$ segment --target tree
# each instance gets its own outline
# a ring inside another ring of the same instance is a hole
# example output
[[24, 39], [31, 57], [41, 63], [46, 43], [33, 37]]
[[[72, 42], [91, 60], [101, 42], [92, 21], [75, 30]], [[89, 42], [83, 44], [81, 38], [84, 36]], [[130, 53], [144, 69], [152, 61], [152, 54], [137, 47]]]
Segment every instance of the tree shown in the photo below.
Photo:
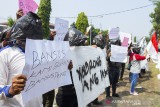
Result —
[[40, 3], [39, 7], [38, 8], [38, 13], [37, 13], [40, 18], [41, 18], [43, 29], [44, 38], [47, 38], [50, 34], [49, 23], [50, 19], [51, 7], [51, 0], [41, 0]]
[[134, 36], [134, 42], [136, 42], [136, 36]]
[[13, 17], [8, 17], [7, 21], [8, 19], [8, 26], [11, 27], [12, 27], [15, 22], [15, 19], [11, 18]]
[[77, 20], [75, 26], [75, 27], [83, 33], [85, 34], [86, 30], [86, 28], [90, 25], [88, 23], [88, 19], [84, 12], [80, 12], [82, 13], [78, 14]]
[[91, 24], [91, 28], [89, 32], [89, 36], [88, 41], [86, 45], [90, 45], [90, 31], [91, 33], [91, 44], [93, 42], [93, 38], [97, 35], [99, 34], [97, 33], [101, 30], [99, 29], [94, 29], [96, 28], [92, 25]]
[[[151, 13], [150, 16], [152, 18], [151, 22], [153, 25], [153, 30], [151, 30], [150, 34], [154, 34], [152, 33], [156, 30], [158, 30], [158, 32], [156, 33], [160, 34], [160, 13], [159, 15], [160, 11], [160, 1], [158, 0], [152, 0], [152, 1], [156, 7], [154, 8], [154, 12]], [[153, 35], [149, 35], [151, 36]]]
[[75, 26], [75, 22], [74, 22], [69, 26], [75, 27], [73, 28], [77, 28]]
[[102, 30], [102, 34], [104, 38], [107, 38], [108, 30], [104, 30], [103, 32]]

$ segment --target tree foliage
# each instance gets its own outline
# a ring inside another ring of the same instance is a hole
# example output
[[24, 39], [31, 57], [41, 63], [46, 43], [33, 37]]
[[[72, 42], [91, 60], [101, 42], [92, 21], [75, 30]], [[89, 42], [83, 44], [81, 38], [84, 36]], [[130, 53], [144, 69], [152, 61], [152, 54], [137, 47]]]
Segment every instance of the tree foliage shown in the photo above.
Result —
[[160, 1], [158, 0], [152, 0], [152, 1], [156, 7], [154, 8], [154, 12], [151, 13], [150, 16], [152, 19], [151, 21], [153, 25], [153, 28], [150, 33], [150, 36], [152, 36], [153, 32], [158, 29], [158, 34], [160, 34]]
[[11, 18], [13, 17], [8, 17], [7, 21], [8, 19], [8, 26], [11, 27], [12, 27], [15, 22], [15, 19]]
[[44, 34], [44, 38], [47, 38], [50, 34], [49, 23], [50, 19], [51, 7], [51, 0], [41, 0], [40, 3], [39, 7], [38, 8], [38, 13], [37, 13], [40, 18], [41, 18], [43, 29]]
[[84, 12], [80, 12], [82, 13], [78, 14], [77, 20], [75, 26], [75, 27], [83, 33], [85, 34], [86, 30], [86, 28], [90, 25], [88, 23], [88, 19]]
[[145, 37], [146, 39], [147, 45], [151, 39], [151, 37]]
[[103, 32], [102, 30], [102, 34], [104, 38], [107, 38], [108, 30], [104, 30]]

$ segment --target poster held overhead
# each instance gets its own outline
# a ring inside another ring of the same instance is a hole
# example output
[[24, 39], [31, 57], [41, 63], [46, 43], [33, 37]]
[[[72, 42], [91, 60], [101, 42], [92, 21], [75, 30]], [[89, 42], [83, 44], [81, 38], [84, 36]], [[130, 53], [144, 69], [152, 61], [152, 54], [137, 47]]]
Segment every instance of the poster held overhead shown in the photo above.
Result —
[[89, 32], [91, 28], [91, 26], [90, 26], [86, 28], [86, 32]]
[[19, 9], [23, 9], [23, 11], [24, 15], [30, 11], [34, 13], [38, 7], [38, 6], [36, 2], [32, 0], [19, 0]]
[[69, 22], [65, 20], [58, 18], [56, 18], [55, 23], [56, 36], [55, 36], [54, 40], [57, 41], [63, 41], [65, 37], [68, 30]]
[[119, 38], [119, 28], [113, 28], [109, 30], [109, 39], [115, 39]]
[[131, 40], [131, 34], [122, 32], [119, 32], [121, 42], [123, 42], [124, 38], [125, 37], [129, 38], [129, 39], [128, 43], [131, 44], [132, 40], [131, 42], [132, 38]]
[[122, 44], [123, 47], [128, 47], [128, 43], [129, 39], [130, 38], [124, 37]]

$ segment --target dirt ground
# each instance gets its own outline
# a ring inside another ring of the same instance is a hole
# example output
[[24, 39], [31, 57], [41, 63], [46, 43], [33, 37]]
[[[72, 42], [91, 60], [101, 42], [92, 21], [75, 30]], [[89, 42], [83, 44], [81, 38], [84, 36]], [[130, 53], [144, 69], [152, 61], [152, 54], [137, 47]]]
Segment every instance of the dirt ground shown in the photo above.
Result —
[[[138, 78], [136, 91], [140, 94], [138, 96], [130, 95], [129, 93], [130, 89], [129, 76], [129, 72], [126, 68], [124, 73], [124, 77], [123, 81], [119, 81], [117, 88], [117, 92], [120, 96], [119, 98], [111, 97], [112, 98], [106, 98], [105, 92], [103, 93], [98, 97], [99, 101], [102, 101], [103, 103], [103, 104], [99, 106], [95, 105], [92, 105], [92, 107], [128, 107], [132, 106], [141, 107], [160, 107], [160, 80], [157, 79], [157, 74], [160, 74], [160, 71], [154, 67], [157, 65], [150, 61], [149, 64], [149, 69], [146, 73], [142, 75], [144, 77], [141, 79], [142, 78]], [[57, 107], [55, 101], [53, 107]], [[57, 89], [56, 90], [57, 92]]]
[[124, 77], [123, 81], [119, 81], [117, 88], [117, 92], [120, 96], [119, 98], [111, 97], [106, 99], [105, 93], [102, 93], [98, 98], [100, 99], [98, 100], [103, 102], [103, 105], [99, 106], [95, 105], [92, 106], [95, 107], [128, 107], [132, 106], [147, 107], [160, 107], [160, 80], [157, 79], [157, 74], [160, 74], [159, 70], [154, 67], [157, 65], [150, 61], [149, 64], [149, 69], [146, 73], [142, 75], [144, 77], [141, 79], [142, 78], [138, 78], [138, 79], [136, 87], [138, 88], [134, 89], [140, 94], [137, 96], [131, 95], [129, 94], [130, 88], [129, 78], [129, 72], [126, 68], [124, 73]]
[[[139, 94], [138, 96], [130, 95], [129, 93], [130, 89], [129, 76], [129, 72], [126, 68], [125, 70], [123, 78], [123, 81], [119, 81], [118, 85], [117, 86], [117, 93], [121, 96], [118, 98], [115, 97], [107, 98], [106, 97], [105, 91], [104, 93], [102, 93], [98, 98], [100, 102], [101, 100], [103, 104], [98, 106], [99, 105], [93, 105], [92, 103], [92, 107], [128, 107], [132, 106], [141, 107], [160, 107], [160, 80], [157, 79], [157, 74], [160, 74], [160, 72], [155, 66], [157, 65], [151, 61], [149, 63], [149, 70], [144, 74], [142, 74], [143, 78], [138, 78], [136, 87], [135, 89]], [[57, 107], [55, 103], [54, 102], [54, 107]], [[126, 64], [126, 66], [125, 69], [127, 66]]]

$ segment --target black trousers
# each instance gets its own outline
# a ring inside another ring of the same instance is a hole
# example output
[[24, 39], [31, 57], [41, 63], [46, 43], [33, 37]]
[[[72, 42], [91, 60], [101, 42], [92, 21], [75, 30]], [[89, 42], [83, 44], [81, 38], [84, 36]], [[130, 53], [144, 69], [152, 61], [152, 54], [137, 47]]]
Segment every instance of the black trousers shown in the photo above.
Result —
[[121, 69], [120, 78], [123, 78], [124, 71], [125, 67], [125, 63], [122, 63], [121, 65]]
[[[119, 69], [113, 68], [110, 70], [109, 71], [109, 77], [110, 83], [112, 86], [112, 95], [116, 93], [116, 84], [118, 83], [119, 75], [119, 71], [120, 73]], [[106, 95], [109, 96], [110, 96], [110, 86], [106, 88]]]
[[43, 107], [53, 107], [54, 98], [55, 94], [55, 90], [52, 90], [44, 94], [43, 95]]
[[58, 92], [56, 96], [56, 102], [58, 106], [59, 107], [78, 107], [78, 103], [76, 94], [75, 90], [74, 85], [66, 85], [68, 86], [63, 86], [58, 89]]

